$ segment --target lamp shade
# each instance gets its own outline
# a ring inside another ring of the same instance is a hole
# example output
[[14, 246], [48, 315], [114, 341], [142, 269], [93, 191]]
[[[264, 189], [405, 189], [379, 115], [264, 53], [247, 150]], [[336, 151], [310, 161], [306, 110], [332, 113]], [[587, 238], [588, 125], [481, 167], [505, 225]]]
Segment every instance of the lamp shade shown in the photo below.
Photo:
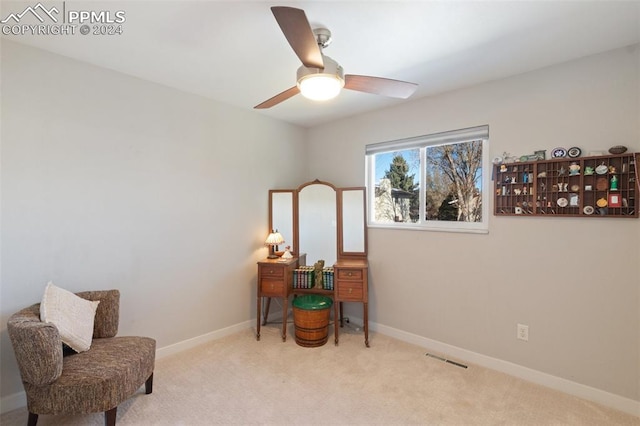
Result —
[[285, 242], [283, 237], [279, 232], [275, 231], [270, 233], [265, 241], [265, 245], [270, 246], [280, 245], [284, 243]]
[[271, 232], [268, 236], [265, 241], [265, 245], [269, 247], [269, 252], [268, 259], [274, 259], [278, 257], [275, 253], [277, 246], [285, 242], [283, 237], [277, 230]]

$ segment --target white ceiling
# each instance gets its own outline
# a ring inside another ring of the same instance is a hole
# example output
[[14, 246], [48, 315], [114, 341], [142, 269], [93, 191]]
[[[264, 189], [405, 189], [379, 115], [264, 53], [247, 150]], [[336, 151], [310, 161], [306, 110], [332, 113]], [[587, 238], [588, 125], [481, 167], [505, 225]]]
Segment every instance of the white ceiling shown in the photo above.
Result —
[[[312, 26], [325, 26], [333, 32], [333, 42], [324, 52], [343, 66], [345, 73], [370, 75], [410, 81], [420, 84], [417, 92], [407, 101], [345, 90], [335, 100], [316, 104], [299, 95], [272, 108], [255, 112], [302, 126], [312, 126], [348, 116], [409, 101], [413, 99], [525, 72], [561, 62], [640, 42], [640, 1], [469, 1], [310, 1], [304, 2], [282, 1], [102, 1], [80, 2], [67, 0], [66, 10], [124, 10], [126, 14], [122, 35], [102, 36], [7, 36], [3, 37], [250, 110], [257, 104], [286, 89], [295, 85], [295, 72], [300, 63], [281, 32], [270, 10], [273, 5], [292, 6], [304, 9]], [[1, 18], [38, 2], [11, 2], [2, 0]], [[48, 6], [57, 2], [41, 0]]]

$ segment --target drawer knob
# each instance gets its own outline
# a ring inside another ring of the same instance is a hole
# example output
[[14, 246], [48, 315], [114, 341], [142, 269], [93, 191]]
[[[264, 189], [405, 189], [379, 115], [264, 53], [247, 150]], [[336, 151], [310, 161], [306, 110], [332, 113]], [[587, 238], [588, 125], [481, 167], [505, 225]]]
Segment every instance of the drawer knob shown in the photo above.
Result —
[[274, 274], [274, 270], [272, 268], [269, 272], [270, 274]]
[[349, 277], [353, 276], [353, 272], [349, 271], [351, 272], [347, 272], [349, 273], [347, 274]]
[[348, 293], [351, 294], [353, 290], [353, 288], [349, 288], [349, 289]]

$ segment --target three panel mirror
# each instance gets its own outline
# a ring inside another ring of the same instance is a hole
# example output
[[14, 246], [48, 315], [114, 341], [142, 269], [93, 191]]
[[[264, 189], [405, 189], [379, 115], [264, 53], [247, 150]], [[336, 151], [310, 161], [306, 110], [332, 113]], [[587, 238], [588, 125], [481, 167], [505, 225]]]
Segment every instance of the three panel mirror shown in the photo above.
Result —
[[366, 210], [365, 187], [338, 188], [327, 182], [316, 180], [302, 185], [295, 190], [269, 190], [269, 229], [277, 229], [283, 236], [286, 246], [290, 246], [293, 254], [306, 253], [310, 265], [320, 259], [325, 260], [325, 265], [332, 265], [338, 260], [366, 258], [367, 254]]

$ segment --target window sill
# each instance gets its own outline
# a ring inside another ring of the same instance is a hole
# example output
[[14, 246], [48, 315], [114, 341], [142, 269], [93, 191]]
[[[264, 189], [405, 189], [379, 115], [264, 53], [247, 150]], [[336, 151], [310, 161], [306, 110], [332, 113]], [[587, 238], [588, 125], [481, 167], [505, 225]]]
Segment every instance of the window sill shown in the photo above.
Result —
[[481, 234], [489, 234], [489, 229], [478, 227], [462, 227], [440, 226], [412, 224], [404, 224], [400, 225], [373, 223], [368, 223], [368, 228], [373, 229], [387, 229], [411, 231], [422, 231], [443, 232], [458, 233]]

